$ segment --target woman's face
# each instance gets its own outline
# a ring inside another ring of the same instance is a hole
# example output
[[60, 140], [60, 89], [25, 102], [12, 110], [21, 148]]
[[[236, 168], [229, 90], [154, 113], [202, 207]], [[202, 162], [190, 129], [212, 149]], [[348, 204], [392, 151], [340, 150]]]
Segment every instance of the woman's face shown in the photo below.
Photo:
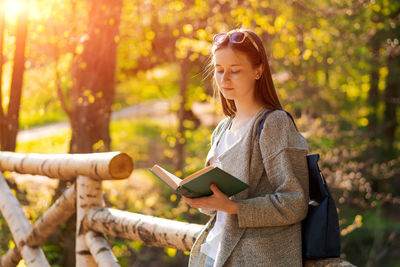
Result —
[[256, 78], [261, 72], [261, 66], [257, 67], [253, 67], [246, 55], [242, 52], [227, 47], [219, 49], [214, 53], [214, 77], [219, 90], [226, 99], [237, 101], [254, 101], [254, 93]]

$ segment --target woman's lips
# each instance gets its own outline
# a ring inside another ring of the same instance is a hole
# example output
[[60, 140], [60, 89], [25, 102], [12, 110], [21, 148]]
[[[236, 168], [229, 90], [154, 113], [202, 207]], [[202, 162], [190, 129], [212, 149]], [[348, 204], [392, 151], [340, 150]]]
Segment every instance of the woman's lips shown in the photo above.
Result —
[[228, 91], [233, 90], [233, 88], [225, 87], [223, 87], [223, 90]]

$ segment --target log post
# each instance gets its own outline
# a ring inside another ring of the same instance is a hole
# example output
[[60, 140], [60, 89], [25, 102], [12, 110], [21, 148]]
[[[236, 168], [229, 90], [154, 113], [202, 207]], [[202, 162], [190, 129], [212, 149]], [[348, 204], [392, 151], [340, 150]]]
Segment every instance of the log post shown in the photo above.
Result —
[[196, 238], [202, 229], [203, 225], [182, 222], [145, 215], [112, 209], [97, 207], [88, 211], [84, 221], [86, 227], [94, 231], [104, 233], [113, 236], [142, 242], [146, 245], [151, 246], [166, 247], [173, 248], [184, 251], [190, 251]]
[[86, 229], [85, 229], [82, 221], [86, 214], [91, 208], [103, 206], [102, 191], [101, 181], [92, 180], [88, 177], [79, 175], [76, 182], [77, 184], [77, 210], [76, 245], [76, 267], [96, 267], [97, 265], [93, 258], [87, 245], [85, 239]]
[[42, 154], [32, 153], [26, 154], [10, 152], [0, 152], [0, 171], [12, 171], [23, 174], [42, 175], [52, 178], [67, 180], [75, 180], [77, 175], [84, 175], [100, 181], [105, 180], [124, 179], [129, 177], [133, 169], [134, 165], [131, 157], [125, 153], [117, 152], [92, 153], [86, 154]]
[[94, 232], [95, 231], [88, 231], [85, 236], [85, 239], [91, 253], [99, 267], [120, 267], [120, 266], [117, 260], [112, 252], [110, 247], [105, 239], [102, 234]]
[[42, 245], [49, 235], [55, 231], [58, 226], [68, 220], [68, 218], [74, 214], [76, 210], [76, 192], [75, 183], [72, 186], [63, 192], [63, 193], [49, 209], [36, 221], [31, 230], [25, 238], [25, 243], [32, 247], [36, 247]]
[[0, 260], [0, 267], [13, 267], [17, 266], [21, 259], [21, 256], [19, 252], [17, 247], [15, 247], [13, 248], [8, 250], [8, 251], [5, 255], [4, 254]]
[[31, 227], [18, 201], [13, 194], [7, 184], [1, 172], [0, 173], [0, 209], [3, 215], [6, 220], [10, 230], [12, 234], [16, 244], [24, 260], [28, 267], [42, 267], [46, 266], [50, 267], [47, 261], [43, 252], [40, 248], [32, 248], [24, 244], [24, 239], [25, 235], [29, 232]]

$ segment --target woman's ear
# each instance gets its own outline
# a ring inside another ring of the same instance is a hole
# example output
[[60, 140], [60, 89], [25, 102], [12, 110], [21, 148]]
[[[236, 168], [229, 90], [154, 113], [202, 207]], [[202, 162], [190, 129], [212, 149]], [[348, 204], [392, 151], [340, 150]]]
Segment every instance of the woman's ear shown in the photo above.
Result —
[[260, 78], [262, 74], [263, 68], [262, 64], [260, 64], [260, 65], [256, 67], [255, 75], [255, 79], [258, 80]]

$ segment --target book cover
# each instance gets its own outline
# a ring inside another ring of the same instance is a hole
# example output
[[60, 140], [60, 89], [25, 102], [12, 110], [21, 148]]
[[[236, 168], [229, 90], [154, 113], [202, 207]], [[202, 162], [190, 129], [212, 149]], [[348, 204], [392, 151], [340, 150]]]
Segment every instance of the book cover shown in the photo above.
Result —
[[157, 165], [155, 165], [149, 169], [152, 173], [166, 184], [177, 193], [191, 198], [213, 195], [209, 185], [214, 183], [223, 193], [229, 197], [242, 191], [248, 188], [248, 185], [237, 178], [217, 167], [209, 166], [194, 173], [184, 179], [181, 179]]

